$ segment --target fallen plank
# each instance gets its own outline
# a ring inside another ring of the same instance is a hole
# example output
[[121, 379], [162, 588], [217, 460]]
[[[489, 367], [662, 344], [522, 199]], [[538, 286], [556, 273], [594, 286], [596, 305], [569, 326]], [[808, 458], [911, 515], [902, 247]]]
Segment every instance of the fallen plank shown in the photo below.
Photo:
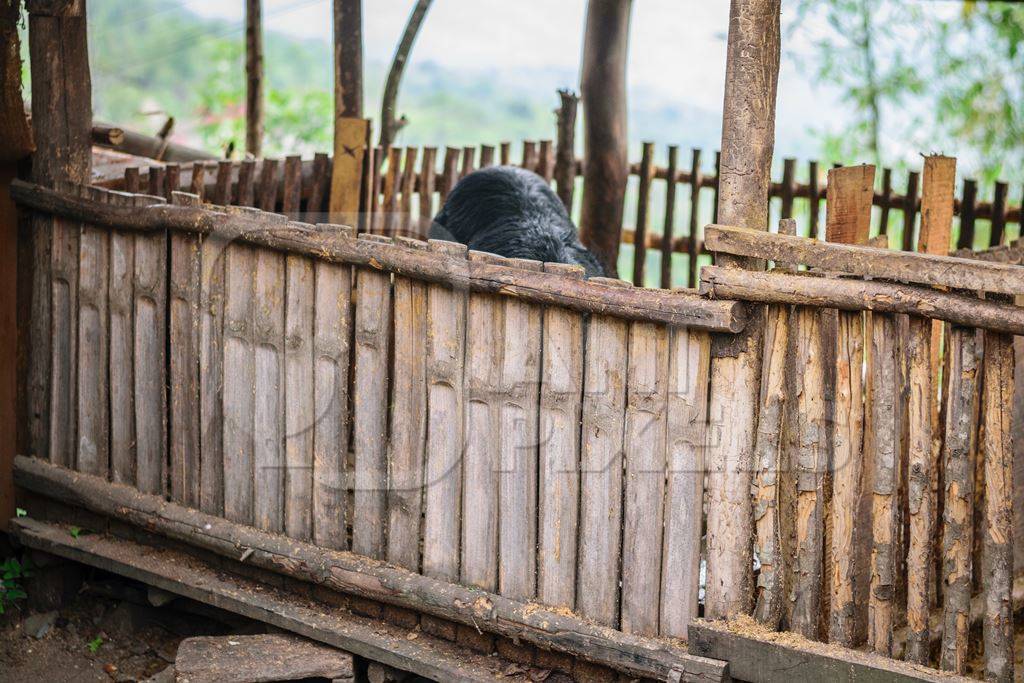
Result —
[[348, 552], [329, 550], [212, 516], [121, 485], [52, 465], [39, 458], [15, 457], [15, 483], [28, 491], [198, 547], [235, 560], [243, 556], [247, 564], [353, 595], [424, 613], [584, 659], [636, 676], [664, 678], [675, 669], [684, 673], [683, 681], [727, 680], [727, 669], [720, 663], [691, 657], [679, 643], [664, 639], [631, 635], [531, 602], [515, 601], [496, 594], [420, 575]]
[[354, 675], [352, 654], [291, 634], [261, 634], [255, 635], [208, 636], [187, 638], [180, 643], [174, 663], [178, 682], [185, 683], [259, 683], [269, 681], [288, 681], [306, 678], [351, 679]]
[[275, 626], [363, 657], [436, 680], [449, 681], [492, 681], [500, 672], [502, 660], [474, 654], [441, 640], [419, 633], [415, 639], [408, 639], [409, 631], [375, 620], [359, 617], [338, 608], [320, 605], [257, 582], [225, 574], [186, 554], [98, 534], [73, 537], [68, 528], [24, 518], [12, 521], [11, 532], [26, 546], [130, 578], [206, 604]]
[[769, 260], [802, 264], [830, 272], [842, 272], [864, 276], [961, 289], [1009, 294], [1024, 294], [1024, 267], [1002, 263], [890, 250], [866, 246], [828, 243], [810, 238], [766, 233], [732, 226], [708, 225], [705, 229], [705, 246], [711, 251]]
[[832, 683], [906, 683], [920, 681], [966, 681], [970, 680], [922, 666], [845, 648], [807, 640], [795, 634], [774, 632], [760, 626], [749, 617], [731, 622], [713, 622], [695, 619], [689, 626], [689, 651], [693, 654], [728, 661], [731, 675], [736, 679], [757, 683], [807, 681], [828, 681]]

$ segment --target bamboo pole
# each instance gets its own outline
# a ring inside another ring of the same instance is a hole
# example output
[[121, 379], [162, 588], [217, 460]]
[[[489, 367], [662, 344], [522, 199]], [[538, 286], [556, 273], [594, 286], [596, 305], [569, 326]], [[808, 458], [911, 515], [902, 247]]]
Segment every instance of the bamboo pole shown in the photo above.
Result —
[[[763, 319], [758, 314], [742, 336], [713, 339], [709, 414], [712, 426], [708, 448], [707, 577], [705, 616], [714, 619], [749, 611], [751, 604], [753, 518], [750, 493], [761, 368]], [[775, 101], [779, 63], [780, 33], [780, 3], [776, 0], [733, 0], [730, 11], [718, 213], [721, 221], [763, 231], [766, 227], [768, 190], [774, 139]], [[724, 265], [743, 267], [753, 263], [728, 257], [719, 257]]]

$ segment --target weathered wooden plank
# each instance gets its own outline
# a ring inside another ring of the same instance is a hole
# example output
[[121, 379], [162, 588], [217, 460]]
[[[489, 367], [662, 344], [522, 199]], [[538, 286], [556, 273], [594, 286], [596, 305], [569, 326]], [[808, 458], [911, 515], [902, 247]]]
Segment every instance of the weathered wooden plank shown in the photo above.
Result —
[[429, 234], [434, 212], [434, 204], [433, 199], [436, 187], [436, 165], [437, 149], [433, 147], [424, 147], [421, 162], [421, 168], [418, 182], [419, 220], [417, 227], [417, 235], [424, 239]]
[[982, 541], [982, 560], [980, 569], [985, 602], [983, 629], [986, 680], [1011, 682], [1014, 678], [1013, 636], [1014, 632], [1012, 592], [1013, 582], [1013, 455], [1011, 433], [1011, 417], [1014, 395], [1014, 357], [1012, 336], [986, 333], [984, 343], [983, 398], [984, 439], [982, 449], [984, 459], [985, 523]]
[[283, 173], [282, 207], [280, 212], [293, 218], [297, 217], [301, 204], [302, 186], [302, 161], [300, 156], [290, 155], [285, 158]]
[[950, 330], [949, 365], [949, 379], [943, 448], [945, 491], [943, 511], [943, 550], [942, 579], [944, 584], [943, 605], [943, 634], [940, 658], [940, 665], [943, 670], [963, 674], [967, 666], [969, 617], [972, 580], [971, 557], [973, 543], [974, 459], [977, 435], [978, 391], [980, 356], [976, 331], [970, 328], [954, 327]]
[[[464, 374], [466, 331], [466, 291], [431, 283], [427, 290], [426, 376], [428, 397], [424, 532], [422, 569], [425, 575], [450, 581], [458, 580], [460, 559], [460, 529], [462, 493], [462, 461], [464, 438]], [[430, 241], [430, 250], [463, 259], [466, 255], [466, 246], [452, 242]]]
[[[109, 344], [110, 438], [110, 470], [112, 482], [134, 484], [136, 475], [133, 362], [134, 336], [133, 314], [134, 252], [135, 235], [115, 230], [110, 235], [109, 284]], [[126, 194], [112, 195], [111, 200], [121, 205], [130, 206], [134, 204], [133, 196]]]
[[[334, 143], [329, 204], [329, 212], [333, 222], [355, 225], [354, 219], [360, 210], [360, 193], [364, 172], [364, 158], [367, 154], [370, 131], [370, 123], [368, 119], [340, 117], [335, 117], [334, 130]], [[370, 213], [370, 207], [364, 207], [363, 211]]]
[[81, 227], [78, 270], [79, 274], [77, 312], [77, 401], [76, 412], [78, 417], [76, 455], [76, 469], [88, 473], [106, 477], [109, 467], [109, 395], [108, 372], [109, 337], [108, 302], [109, 230], [84, 224]]
[[485, 168], [494, 165], [495, 148], [492, 145], [480, 144], [480, 168]]
[[[542, 140], [539, 142], [538, 159], [536, 171], [549, 185], [553, 178], [554, 165], [553, 146], [551, 140]], [[483, 162], [480, 167], [484, 167]]]
[[236, 206], [250, 207], [254, 207], [256, 200], [255, 190], [256, 172], [256, 162], [253, 158], [241, 161], [239, 168], [237, 187], [235, 202]]
[[308, 221], [317, 220], [326, 212], [325, 199], [329, 192], [329, 156], [324, 153], [316, 152], [314, 156], [311, 173], [308, 185], [308, 193], [304, 188], [303, 193], [307, 195], [306, 212]]
[[908, 352], [909, 360], [908, 385], [910, 393], [908, 408], [909, 442], [907, 494], [908, 498], [909, 532], [907, 559], [907, 623], [908, 627], [906, 660], [928, 665], [930, 658], [930, 636], [929, 631], [931, 560], [935, 507], [932, 497], [933, 457], [931, 404], [934, 398], [930, 361], [932, 354], [932, 331], [930, 321], [915, 317], [909, 320]]
[[49, 457], [54, 462], [69, 467], [74, 467], [77, 448], [77, 358], [78, 334], [77, 311], [80, 239], [81, 228], [77, 222], [60, 219], [52, 221], [50, 275], [51, 353], [48, 382], [49, 406]]
[[[424, 283], [404, 278], [396, 278], [394, 285], [393, 389], [390, 410], [390, 432], [388, 456], [387, 515], [387, 558], [389, 562], [414, 571], [419, 571], [421, 556], [420, 537], [423, 497], [427, 408], [426, 356], [424, 352], [427, 341], [427, 291]], [[427, 249], [427, 243], [399, 237], [397, 243], [410, 249]], [[415, 157], [406, 155], [407, 167], [414, 168]]]
[[[501, 427], [501, 398], [495, 390], [500, 386], [503, 353], [504, 311], [501, 300], [493, 296], [471, 294], [467, 304], [465, 377], [464, 382], [465, 420], [463, 468], [463, 501], [461, 582], [493, 592], [498, 588], [498, 470], [494, 435], [499, 434]], [[469, 261], [501, 262], [502, 258], [471, 251]]]
[[[498, 586], [501, 594], [516, 600], [530, 600], [536, 592], [537, 504], [539, 392], [541, 365], [542, 312], [539, 306], [507, 298], [503, 302], [498, 342], [502, 349], [498, 390], [499, 409], [498, 492]], [[542, 263], [520, 259], [509, 259], [510, 266], [528, 270], [542, 270]]]
[[633, 284], [639, 287], [643, 287], [646, 262], [646, 235], [649, 219], [650, 190], [654, 175], [654, 143], [646, 142], [643, 145], [639, 174], [639, 183], [637, 199], [637, 212], [634, 236]]
[[255, 366], [254, 331], [255, 297], [254, 290], [255, 252], [253, 248], [242, 244], [230, 244], [224, 253], [223, 354], [221, 404], [223, 448], [222, 458], [223, 476], [223, 513], [226, 519], [245, 524], [254, 524], [254, 473]]
[[[134, 247], [134, 349], [133, 355], [136, 451], [136, 484], [140, 490], [149, 493], [163, 493], [166, 488], [166, 471], [167, 421], [165, 385], [167, 252], [167, 234], [159, 232], [152, 235], [136, 237]], [[154, 200], [140, 198], [148, 204]]]
[[[169, 234], [170, 243], [169, 330], [170, 375], [169, 382], [170, 422], [169, 426], [170, 476], [170, 493], [173, 500], [192, 507], [198, 507], [201, 501], [200, 382], [199, 372], [200, 294], [202, 270], [199, 236], [173, 232]], [[177, 192], [172, 195], [172, 202], [180, 205], [199, 204], [199, 196]]]
[[389, 236], [394, 236], [400, 226], [399, 213], [399, 197], [402, 163], [402, 149], [398, 147], [391, 147], [387, 152], [387, 166], [386, 173], [383, 178], [383, 233]]
[[205, 192], [205, 162], [201, 161], [195, 161], [192, 165], [190, 171], [189, 193], [196, 195], [202, 202]]
[[[583, 317], [576, 313], [548, 306], [543, 312], [542, 371], [540, 388], [539, 469], [539, 534], [537, 598], [545, 604], [573, 609], [575, 602], [580, 472], [580, 449], [579, 430], [583, 376]], [[576, 266], [548, 263], [543, 268], [548, 272], [560, 272], [569, 277], [583, 278], [583, 268]]]
[[277, 206], [279, 182], [278, 177], [279, 159], [263, 159], [259, 179], [256, 189], [255, 206], [265, 212], [274, 212]]
[[667, 394], [669, 373], [668, 360], [669, 333], [667, 328], [644, 323], [633, 323], [630, 328], [624, 451], [625, 465], [625, 483], [622, 562], [622, 631], [656, 636], [658, 631], [662, 536], [663, 532], [666, 453]]
[[[348, 502], [346, 482], [350, 422], [349, 401], [349, 383], [352, 319], [351, 269], [347, 266], [317, 262], [315, 266], [315, 316], [313, 336], [314, 372], [313, 491], [312, 495], [313, 541], [319, 546], [334, 549], [346, 549], [348, 545], [346, 523]], [[325, 225], [317, 226], [322, 231], [336, 229], [349, 238], [355, 238], [355, 228]]]
[[401, 235], [410, 236], [413, 218], [412, 213], [412, 201], [416, 177], [416, 163], [418, 155], [418, 147], [407, 147], [405, 153], [405, 158], [401, 177], [398, 225], [397, 229]]
[[442, 175], [439, 186], [440, 202], [438, 207], [443, 207], [447, 197], [454, 186], [458, 179], [458, 171], [459, 149], [446, 146], [442, 169]]
[[730, 628], [730, 624], [698, 620], [690, 626], [689, 653], [728, 662], [730, 675], [736, 680], [776, 682], [795, 681], [831, 681], [855, 683], [908, 683], [920, 681], [968, 681], [957, 677], [945, 677], [932, 669], [871, 654], [810, 641], [794, 641], [792, 635], [737, 628]]
[[280, 532], [284, 529], [284, 472], [286, 464], [284, 449], [285, 420], [284, 401], [285, 376], [284, 357], [285, 295], [281, 285], [285, 280], [284, 256], [267, 250], [256, 250], [254, 269], [254, 320], [253, 324], [254, 356], [253, 470], [254, 474], [253, 523], [261, 529]]
[[[290, 537], [308, 540], [313, 537], [314, 483], [314, 440], [318, 416], [315, 403], [315, 341], [314, 322], [316, 298], [314, 263], [309, 259], [289, 254], [285, 259], [284, 388], [284, 465], [283, 478], [284, 532]], [[328, 371], [326, 381], [332, 381], [333, 373]]]
[[675, 226], [675, 210], [677, 183], [678, 146], [669, 144], [665, 204], [665, 212], [662, 227], [662, 236], [660, 286], [664, 289], [672, 287], [672, 265], [674, 250], [673, 238]]
[[[360, 267], [356, 273], [354, 419], [355, 485], [353, 519], [353, 551], [369, 557], [383, 559], [385, 555], [387, 470], [386, 446], [388, 398], [388, 355], [391, 336], [392, 302], [390, 274]], [[372, 236], [366, 235], [359, 238], [368, 240]]]
[[292, 680], [310, 678], [351, 679], [354, 673], [352, 654], [292, 635], [276, 634], [204, 636], [186, 638], [179, 644], [174, 664], [176, 675], [192, 683], [247, 683]]
[[[603, 625], [615, 627], [619, 625], [619, 576], [621, 539], [623, 468], [622, 456], [624, 443], [628, 326], [622, 321], [606, 316], [592, 316], [589, 321], [584, 369], [584, 391], [581, 428], [581, 493], [576, 608], [581, 615]], [[622, 281], [608, 280], [609, 284], [629, 285]]]
[[225, 350], [224, 345], [225, 270], [227, 242], [212, 235], [202, 237], [200, 248], [201, 275], [199, 298], [199, 354], [200, 466], [200, 509], [210, 514], [224, 514], [224, 408], [223, 399]]
[[771, 234], [731, 226], [711, 225], [704, 230], [707, 249], [750, 257], [805, 264], [827, 272], [844, 272], [864, 276], [962, 289], [1011, 294], [1024, 292], [1024, 270], [1015, 265], [980, 261], [955, 257], [903, 252], [858, 245], [831, 244], [800, 237]]
[[669, 345], [668, 390], [666, 440], [668, 463], [660, 596], [660, 635], [684, 639], [689, 622], [697, 617], [700, 576], [701, 525], [703, 513], [704, 471], [703, 453], [706, 441], [707, 398], [710, 355], [710, 337], [705, 333], [684, 328], [673, 328]]
[[211, 199], [213, 204], [224, 206], [231, 203], [232, 195], [232, 162], [227, 160], [218, 161], [214, 192]]
[[865, 439], [873, 451], [869, 457], [873, 469], [871, 480], [873, 484], [871, 577], [868, 610], [868, 643], [875, 652], [888, 656], [892, 654], [894, 597], [896, 580], [896, 526], [898, 503], [898, 433], [896, 409], [897, 398], [895, 344], [895, 319], [888, 315], [874, 315], [871, 324], [872, 342], [868, 365], [869, 383], [870, 436]]
[[475, 160], [475, 155], [476, 151], [475, 147], [467, 146], [462, 149], [462, 164], [460, 170], [460, 179], [471, 173], [476, 169]]

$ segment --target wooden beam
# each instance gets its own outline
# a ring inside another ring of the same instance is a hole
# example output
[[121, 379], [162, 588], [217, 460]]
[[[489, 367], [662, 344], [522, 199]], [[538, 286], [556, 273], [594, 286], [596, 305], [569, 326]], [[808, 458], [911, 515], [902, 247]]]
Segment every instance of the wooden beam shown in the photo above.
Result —
[[[750, 611], [752, 604], [752, 539], [754, 535], [751, 489], [762, 359], [763, 318], [760, 310], [744, 334], [733, 337], [716, 337], [712, 344], [709, 419], [718, 429], [718, 439], [710, 439], [706, 456], [708, 476], [706, 616], [713, 619]], [[717, 214], [722, 222], [743, 226], [758, 235], [767, 229], [771, 161], [774, 147], [775, 105], [780, 55], [780, 0], [733, 0], [730, 8], [721, 158]], [[716, 254], [717, 261], [728, 267], [758, 267], [752, 261]]]
[[933, 669], [880, 656], [802, 639], [791, 634], [777, 633], [753, 626], [752, 622], [718, 623], [696, 619], [689, 627], [689, 649], [692, 654], [728, 661], [731, 675], [734, 679], [756, 682], [811, 681], [829, 681], [833, 683], [907, 683], [923, 681], [962, 681], [966, 683], [969, 679], [939, 673]]
[[584, 34], [581, 73], [581, 91], [584, 114], [584, 178], [580, 226], [580, 239], [598, 257], [607, 276], [616, 276], [625, 194], [629, 171], [627, 140], [627, 116], [626, 69], [632, 0], [589, 0]]
[[716, 298], [765, 303], [805, 305], [849, 311], [872, 311], [913, 315], [1017, 335], [1024, 334], [1024, 307], [916, 286], [895, 284], [879, 281], [825, 277], [815, 274], [787, 274], [779, 272], [744, 272], [717, 266], [708, 266], [702, 272], [702, 294]]
[[145, 583], [151, 586], [277, 627], [358, 655], [436, 680], [493, 682], [500, 674], [501, 660], [476, 654], [423, 633], [410, 641], [407, 629], [390, 626], [378, 619], [359, 617], [346, 610], [316, 603], [255, 581], [228, 575], [220, 568], [211, 566], [185, 553], [99, 534], [84, 534], [74, 539], [67, 527], [22, 518], [15, 521], [13, 532], [25, 546]]
[[262, 0], [245, 0], [245, 32], [246, 40], [245, 44], [246, 98], [246, 152], [260, 158], [264, 126], [264, 67], [262, 13]]
[[701, 297], [693, 290], [671, 290], [641, 289], [631, 291], [597, 282], [575, 280], [558, 273], [538, 273], [524, 269], [476, 261], [466, 264], [463, 260], [350, 237], [335, 230], [314, 232], [306, 224], [290, 223], [282, 216], [236, 207], [226, 214], [201, 207], [162, 205], [124, 207], [68, 195], [17, 180], [12, 185], [12, 196], [19, 202], [47, 213], [75, 218], [92, 224], [142, 232], [169, 230], [209, 234], [332, 263], [344, 263], [370, 267], [418, 279], [476, 291], [517, 297], [527, 302], [560, 305], [582, 312], [599, 313], [629, 319], [684, 325], [711, 331], [741, 331], [746, 321], [743, 306], [733, 301], [712, 301]]
[[626, 634], [549, 610], [534, 603], [516, 601], [495, 594], [427, 577], [347, 552], [329, 550], [208, 515], [138, 490], [52, 465], [39, 458], [16, 457], [16, 483], [30, 491], [236, 560], [242, 553], [249, 564], [342, 592], [433, 615], [612, 667], [630, 674], [662, 679], [675, 669], [705, 676], [704, 680], [722, 680], [725, 674], [724, 666], [692, 659], [684, 650], [667, 641]]
[[722, 225], [710, 225], [705, 228], [705, 240], [709, 250], [755, 258], [803, 264], [828, 272], [841, 272], [862, 276], [968, 290], [1010, 294], [1024, 293], [1024, 269], [1019, 266], [947, 256], [917, 254], [865, 246], [833, 244], [807, 238], [763, 233], [745, 228]]
[[179, 645], [175, 659], [175, 675], [192, 683], [258, 683], [313, 678], [321, 678], [351, 680], [354, 674], [352, 654], [289, 634], [259, 634], [253, 635], [204, 636], [186, 638]]

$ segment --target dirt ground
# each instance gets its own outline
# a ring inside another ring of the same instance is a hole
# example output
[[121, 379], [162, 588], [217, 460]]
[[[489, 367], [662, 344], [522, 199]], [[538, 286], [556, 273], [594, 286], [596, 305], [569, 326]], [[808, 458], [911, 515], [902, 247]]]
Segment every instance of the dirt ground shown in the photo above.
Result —
[[[263, 632], [264, 626], [191, 601], [148, 590], [145, 586], [98, 571], [85, 571], [81, 577], [70, 579], [78, 588], [69, 589], [67, 576], [57, 579], [64, 584], [55, 590], [52, 586], [55, 568], [47, 568], [25, 582], [29, 598], [10, 607], [0, 618], [0, 683], [134, 682], [173, 683], [173, 662], [180, 641], [189, 636]], [[68, 594], [63, 601], [53, 594], [63, 591]]]

